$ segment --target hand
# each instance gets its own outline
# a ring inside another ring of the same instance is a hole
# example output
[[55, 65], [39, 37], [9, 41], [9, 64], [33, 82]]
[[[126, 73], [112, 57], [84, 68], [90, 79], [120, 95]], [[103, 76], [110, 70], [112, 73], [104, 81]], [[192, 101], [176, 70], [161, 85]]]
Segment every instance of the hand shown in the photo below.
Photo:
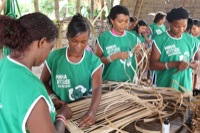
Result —
[[57, 114], [63, 114], [61, 115], [65, 116], [66, 119], [70, 119], [72, 116], [73, 115], [72, 112], [71, 108], [66, 104], [62, 105], [57, 111]]
[[127, 52], [119, 52], [119, 59], [120, 59], [124, 60], [128, 58], [129, 56]]
[[95, 123], [96, 119], [95, 116], [95, 112], [94, 114], [91, 110], [91, 112], [86, 113], [79, 124], [79, 127], [88, 127]]
[[189, 63], [181, 61], [182, 62], [177, 62], [176, 64], [176, 68], [179, 70], [184, 70], [188, 68], [189, 67]]
[[134, 48], [134, 52], [137, 56], [140, 52], [141, 48], [141, 44], [139, 44], [135, 46]]
[[194, 61], [192, 63], [191, 61], [190, 67], [194, 70], [196, 70], [200, 65], [198, 62]]
[[62, 107], [63, 104], [64, 106], [65, 102], [57, 98], [52, 100], [56, 109], [56, 110]]

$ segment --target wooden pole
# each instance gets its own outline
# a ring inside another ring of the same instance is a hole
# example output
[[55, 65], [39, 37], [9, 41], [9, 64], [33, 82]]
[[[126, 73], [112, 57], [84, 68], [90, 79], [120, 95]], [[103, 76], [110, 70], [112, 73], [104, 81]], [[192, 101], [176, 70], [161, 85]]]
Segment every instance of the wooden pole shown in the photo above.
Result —
[[76, 13], [79, 13], [80, 12], [79, 8], [80, 10], [80, 0], [77, 0], [76, 7]]
[[182, 7], [185, 7], [186, 1], [185, 0], [181, 0]]
[[59, 15], [59, 0], [54, 0], [55, 6], [55, 17], [58, 22], [60, 20]]
[[34, 4], [35, 12], [39, 12], [39, 5], [38, 2], [39, 4], [38, 0], [34, 0]]
[[[103, 10], [104, 6], [104, 0], [101, 0], [101, 7]], [[104, 17], [104, 13], [102, 11], [101, 15], [101, 19], [103, 22]]]
[[138, 18], [139, 18], [143, 5], [144, 0], [141, 0], [141, 1], [138, 12], [137, 17]]
[[90, 20], [93, 20], [94, 18], [94, 0], [91, 0], [91, 11]]
[[6, 0], [3, 0], [0, 6], [0, 13], [1, 13], [5, 6], [6, 2]]

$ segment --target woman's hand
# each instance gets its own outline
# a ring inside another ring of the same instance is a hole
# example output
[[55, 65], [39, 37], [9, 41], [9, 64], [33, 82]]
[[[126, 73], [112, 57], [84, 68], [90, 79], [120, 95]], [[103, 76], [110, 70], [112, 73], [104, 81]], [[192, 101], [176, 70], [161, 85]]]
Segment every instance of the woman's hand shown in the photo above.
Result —
[[53, 102], [56, 109], [56, 110], [62, 107], [65, 103], [65, 102], [57, 98], [51, 100], [53, 101]]
[[180, 61], [181, 62], [176, 62], [176, 68], [179, 70], [184, 70], [188, 68], [189, 67], [189, 63], [188, 62]]
[[66, 119], [70, 119], [72, 116], [73, 115], [72, 112], [71, 108], [66, 104], [64, 104], [57, 110], [57, 114], [63, 114], [61, 115], [65, 116]]
[[80, 123], [79, 122], [79, 127], [88, 127], [95, 123], [96, 119], [95, 117], [95, 113], [91, 111], [89, 112], [87, 112], [83, 117]]
[[136, 56], [137, 55], [139, 54], [141, 49], [140, 45], [136, 45], [134, 48], [134, 52]]
[[200, 66], [199, 62], [195, 61], [194, 61], [190, 63], [190, 67], [194, 70], [195, 70]]
[[121, 52], [117, 53], [118, 55], [118, 59], [120, 59], [124, 60], [128, 58], [129, 56], [127, 52]]

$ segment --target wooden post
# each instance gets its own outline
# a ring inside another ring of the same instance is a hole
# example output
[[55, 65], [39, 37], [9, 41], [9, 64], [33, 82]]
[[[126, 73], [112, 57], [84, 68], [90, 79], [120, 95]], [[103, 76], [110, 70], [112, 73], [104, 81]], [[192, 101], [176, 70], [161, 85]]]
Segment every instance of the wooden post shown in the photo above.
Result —
[[0, 6], [0, 13], [1, 13], [5, 6], [6, 2], [6, 0], [3, 0]]
[[143, 5], [144, 0], [141, 0], [141, 2], [137, 16], [137, 18], [139, 18]]
[[111, 0], [111, 9], [113, 7], [114, 1], [115, 0]]
[[91, 9], [90, 20], [93, 20], [94, 18], [94, 0], [91, 0]]
[[80, 0], [77, 0], [76, 7], [76, 13], [79, 13], [80, 11]]
[[[105, 8], [104, 7], [104, 0], [101, 0], [101, 9]], [[104, 14], [106, 14], [102, 12], [101, 17], [102, 22], [104, 19]]]
[[34, 4], [35, 12], [39, 12], [39, 7], [38, 0], [34, 0]]
[[186, 1], [185, 0], [181, 0], [182, 7], [185, 7]]
[[54, 0], [55, 6], [55, 17], [58, 22], [60, 20], [59, 15], [59, 0]]

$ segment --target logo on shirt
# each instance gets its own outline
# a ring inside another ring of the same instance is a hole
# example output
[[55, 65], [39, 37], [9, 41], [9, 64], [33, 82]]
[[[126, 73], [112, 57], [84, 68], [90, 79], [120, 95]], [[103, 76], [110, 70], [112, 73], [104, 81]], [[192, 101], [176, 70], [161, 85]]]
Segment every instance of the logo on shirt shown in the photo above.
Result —
[[82, 98], [82, 95], [86, 92], [86, 88], [84, 86], [80, 85], [79, 85], [74, 88], [76, 89], [71, 88], [70, 90], [69, 88], [69, 98], [72, 102], [73, 101], [80, 98], [81, 96]]
[[0, 110], [3, 106], [0, 102]]
[[56, 75], [56, 81], [59, 88], [67, 88], [71, 87], [71, 84], [70, 79], [68, 79], [66, 74], [60, 74]]
[[163, 32], [159, 29], [156, 30], [157, 35], [161, 34]]
[[169, 45], [164, 48], [166, 52], [166, 53], [168, 56], [179, 55], [181, 54], [180, 49], [178, 48], [173, 44], [171, 45]]
[[121, 48], [117, 47], [115, 44], [107, 47], [106, 46], [106, 50], [109, 56], [110, 55], [111, 55], [122, 51], [119, 49]]

